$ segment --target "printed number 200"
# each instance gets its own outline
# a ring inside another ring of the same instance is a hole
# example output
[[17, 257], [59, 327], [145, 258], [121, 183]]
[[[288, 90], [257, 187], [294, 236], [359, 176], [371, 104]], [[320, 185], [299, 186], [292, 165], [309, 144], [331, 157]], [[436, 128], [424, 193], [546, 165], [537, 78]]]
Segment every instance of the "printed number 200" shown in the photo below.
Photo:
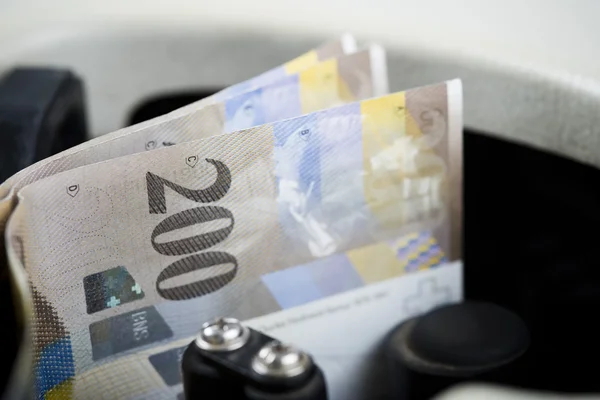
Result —
[[[210, 248], [226, 239], [234, 228], [234, 217], [231, 211], [223, 207], [211, 205], [192, 208], [172, 215], [161, 221], [153, 230], [151, 240], [153, 248], [160, 254], [171, 256], [191, 255], [180, 259], [174, 262], [161, 271], [156, 282], [156, 290], [161, 297], [171, 300], [184, 300], [199, 297], [220, 289], [229, 283], [236, 275], [238, 266], [237, 259], [229, 253], [218, 251], [199, 252]], [[217, 176], [215, 181], [210, 187], [197, 190], [186, 188], [149, 172], [146, 176], [149, 210], [150, 214], [167, 214], [165, 187], [168, 187], [182, 196], [199, 203], [210, 203], [218, 201], [226, 195], [231, 185], [231, 174], [229, 168], [221, 161], [206, 159], [207, 163], [213, 164], [217, 171]], [[163, 243], [156, 243], [156, 236], [192, 225], [227, 218], [230, 222], [228, 226], [209, 233], [205, 233], [186, 238]], [[160, 285], [166, 280], [198, 270], [218, 266], [224, 264], [233, 264], [233, 269], [216, 276], [175, 287], [164, 288]]]

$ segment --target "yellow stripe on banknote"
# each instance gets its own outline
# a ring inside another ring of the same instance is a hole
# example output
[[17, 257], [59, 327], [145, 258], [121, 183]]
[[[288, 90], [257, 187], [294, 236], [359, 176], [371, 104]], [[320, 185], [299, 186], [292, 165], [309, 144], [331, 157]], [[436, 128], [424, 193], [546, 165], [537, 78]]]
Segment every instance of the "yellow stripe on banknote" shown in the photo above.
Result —
[[361, 114], [363, 118], [362, 133], [363, 141], [364, 193], [368, 206], [380, 223], [386, 226], [396, 226], [404, 220], [401, 201], [403, 197], [402, 192], [402, 180], [404, 176], [404, 154], [407, 147], [402, 141], [406, 135], [406, 101], [404, 92], [361, 102]]
[[298, 73], [310, 67], [311, 67], [319, 62], [318, 55], [316, 51], [311, 51], [307, 53], [300, 56], [295, 59], [290, 61], [285, 64], [285, 69], [287, 74], [290, 75]]
[[420, 127], [418, 123], [414, 117], [406, 107], [404, 111], [405, 125], [405, 134], [414, 138], [422, 136], [422, 132]]
[[353, 95], [347, 82], [345, 82], [341, 75], [338, 75], [337, 80], [338, 92], [338, 96], [339, 100], [343, 103], [349, 103], [357, 100], [355, 96]]
[[418, 267], [418, 269], [419, 271], [426, 270], [430, 269], [432, 266], [439, 264], [441, 258], [439, 257], [432, 257], [428, 262], [424, 263]]
[[346, 254], [365, 284], [369, 284], [382, 281], [404, 274], [404, 268], [397, 258], [393, 250], [387, 245], [383, 243], [379, 243], [374, 245], [369, 246], [347, 252]]
[[418, 251], [421, 253], [425, 252], [430, 249], [428, 248], [430, 247], [428, 243], [424, 244], [418, 247]]
[[54, 387], [44, 394], [44, 400], [69, 400], [73, 398], [73, 384], [72, 379], [68, 379]]
[[333, 104], [339, 103], [338, 84], [339, 79], [338, 74], [338, 64], [336, 59], [331, 59], [299, 73], [300, 91], [300, 96], [303, 114], [316, 111], [329, 107]]

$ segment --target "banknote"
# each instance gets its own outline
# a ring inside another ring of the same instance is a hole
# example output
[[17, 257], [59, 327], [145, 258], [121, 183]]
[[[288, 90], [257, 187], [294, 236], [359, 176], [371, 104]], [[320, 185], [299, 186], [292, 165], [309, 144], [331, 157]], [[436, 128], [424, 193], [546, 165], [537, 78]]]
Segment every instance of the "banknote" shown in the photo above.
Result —
[[15, 175], [0, 186], [0, 195], [3, 202], [22, 187], [43, 177], [80, 166], [118, 157], [168, 146], [283, 119], [289, 118], [346, 103], [386, 94], [388, 90], [385, 51], [379, 46], [374, 45], [367, 49], [337, 58], [333, 58], [308, 68], [301, 72], [284, 77], [264, 86], [233, 97], [219, 103], [214, 103], [188, 114], [121, 135], [110, 138], [111, 134], [87, 146], [71, 149], [39, 162]]
[[[353, 36], [349, 34], [344, 34], [340, 38], [322, 45], [316, 49], [308, 52], [287, 63], [248, 80], [235, 85], [207, 98], [203, 101], [193, 103], [172, 112], [116, 131], [91, 140], [42, 161], [48, 162], [85, 149], [143, 129], [147, 127], [167, 122], [177, 116], [182, 116], [190, 113], [200, 108], [204, 105], [224, 100], [242, 93], [254, 90], [283, 78], [288, 75], [294, 75], [325, 60], [356, 52], [356, 42]], [[29, 167], [0, 185], [0, 199], [7, 196], [13, 184], [29, 171]]]
[[[281, 78], [272, 88], [256, 89], [241, 101], [237, 101], [235, 97], [221, 105], [218, 104], [199, 114], [192, 114], [190, 118], [180, 118], [174, 121], [172, 116], [165, 116], [97, 138], [41, 162], [19, 173], [0, 186], [0, 231], [4, 233], [4, 226], [14, 206], [16, 189], [28, 183], [56, 173], [90, 163], [102, 161], [132, 152], [151, 150], [158, 146], [166, 146], [178, 141], [183, 141], [223, 132], [228, 118], [234, 118], [236, 127], [240, 129], [239, 113], [234, 112], [236, 104], [244, 104], [244, 116], [248, 115], [248, 104], [246, 100], [251, 100], [256, 115], [263, 115], [262, 120], [250, 120], [249, 124], [257, 124], [310, 112], [316, 109], [310, 107], [326, 107], [340, 102], [328, 95], [336, 103], [309, 103], [305, 101], [306, 94], [313, 90], [323, 91], [301, 75], [293, 74], [290, 79]], [[387, 75], [381, 75], [376, 79], [372, 79], [374, 73], [385, 73], [385, 56], [374, 51], [360, 53], [351, 59], [339, 59], [341, 70], [335, 71], [334, 81], [338, 80], [341, 89], [345, 83], [341, 74], [350, 72], [350, 78], [347, 85], [351, 93], [357, 95], [351, 100], [356, 100], [382, 94], [387, 91]], [[26, 322], [30, 319], [32, 301], [27, 277], [22, 269], [7, 264], [4, 254], [4, 242], [2, 242], [1, 251], [0, 269], [10, 277], [14, 293], [17, 297], [18, 313]], [[352, 52], [351, 39], [347, 37], [318, 50], [319, 58], [324, 59], [340, 54], [340, 48], [345, 52]], [[18, 370], [27, 370], [27, 348], [31, 342], [29, 335], [29, 325], [24, 327], [20, 358], [25, 366]], [[308, 77], [331, 75], [331, 61], [314, 70], [308, 72]], [[261, 106], [271, 99], [289, 106], [276, 109]], [[352, 72], [354, 67], [370, 77], [367, 81], [354, 79]], [[191, 113], [199, 107], [187, 108]], [[296, 70], [300, 69], [298, 62], [294, 62]], [[356, 65], [352, 68], [352, 59], [357, 61]], [[287, 71], [291, 73], [294, 69], [288, 66]], [[263, 76], [262, 82], [269, 81]], [[285, 96], [297, 96], [292, 99]], [[144, 127], [151, 129], [144, 132]], [[305, 68], [310, 64], [304, 62]], [[300, 98], [300, 92], [305, 96]]]
[[[388, 85], [384, 50], [378, 46], [373, 46], [368, 49], [318, 64], [299, 73], [285, 77], [266, 86], [231, 98], [223, 102], [209, 105], [189, 114], [119, 136], [75, 150], [69, 150], [35, 164], [19, 173], [0, 186], [0, 195], [5, 194], [4, 198], [0, 199], [0, 231], [4, 231], [4, 225], [13, 208], [15, 193], [23, 186], [47, 176], [84, 165], [172, 145], [296, 116], [324, 108], [380, 95], [387, 93]], [[11, 274], [20, 275], [20, 271], [12, 269]]]
[[[63, 359], [65, 366], [37, 368], [52, 375], [43, 382], [60, 382], [122, 356], [193, 335], [201, 322], [213, 316], [242, 314], [246, 318], [268, 314], [287, 302], [268, 292], [270, 275], [329, 256], [363, 247], [364, 252], [345, 254], [352, 263], [383, 262], [404, 248], [393, 250], [389, 242], [413, 232], [432, 232], [438, 246], [451, 257], [449, 233], [452, 222], [448, 192], [460, 152], [456, 145], [461, 132], [461, 88], [458, 80], [342, 106], [241, 131], [145, 152], [77, 168], [42, 179], [23, 188], [7, 231], [9, 259], [15, 266], [29, 271], [36, 313], [33, 322], [37, 361]], [[364, 273], [378, 280], [373, 267]], [[391, 271], [406, 268], [392, 264]]]

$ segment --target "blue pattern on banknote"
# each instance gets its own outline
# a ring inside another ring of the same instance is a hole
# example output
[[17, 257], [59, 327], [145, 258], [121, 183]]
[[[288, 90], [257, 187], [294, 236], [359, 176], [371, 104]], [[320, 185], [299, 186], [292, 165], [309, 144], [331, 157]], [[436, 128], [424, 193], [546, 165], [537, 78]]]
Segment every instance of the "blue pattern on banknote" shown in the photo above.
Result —
[[285, 309], [305, 304], [336, 294], [364, 286], [364, 283], [345, 254], [336, 254], [329, 257], [321, 258], [306, 264], [262, 275], [261, 279], [267, 287], [282, 309]]
[[264, 109], [262, 99], [262, 90], [258, 89], [229, 99], [225, 103], [225, 116], [226, 120], [225, 127], [226, 132], [236, 131], [249, 128], [256, 125], [260, 125], [266, 123], [264, 113]]
[[262, 90], [262, 102], [264, 109], [264, 114], [267, 122], [272, 122], [291, 118], [299, 116], [303, 114], [300, 93], [300, 83], [298, 74], [294, 74], [286, 77], [266, 86]]
[[302, 109], [300, 99], [300, 91], [298, 75], [292, 75], [262, 88], [250, 91], [246, 93], [232, 97], [225, 101], [225, 132], [231, 132], [249, 128], [253, 126], [259, 125], [276, 121], [296, 117], [302, 114]]
[[273, 123], [275, 141], [274, 146], [275, 171], [277, 190], [277, 199], [280, 223], [287, 235], [299, 243], [299, 249], [306, 252], [306, 245], [311, 254], [318, 256], [328, 254], [335, 245], [335, 240], [327, 233], [326, 228], [320, 223], [322, 216], [320, 212], [321, 195], [320, 148], [320, 132], [318, 132], [316, 116], [312, 114], [294, 119]]
[[[275, 142], [274, 152], [275, 164], [275, 174], [278, 180], [279, 192], [279, 201], [287, 202], [296, 202], [308, 211], [312, 206], [317, 205], [320, 199], [321, 188], [320, 169], [320, 140], [315, 115], [308, 115], [292, 120], [282, 121], [273, 123]], [[294, 193], [284, 193], [289, 187], [295, 187]]]
[[236, 96], [261, 87], [286, 76], [286, 72], [285, 67], [277, 67], [251, 79], [233, 85], [214, 95], [215, 100], [220, 101]]
[[303, 266], [298, 266], [264, 275], [261, 278], [263, 282], [269, 289], [281, 308], [285, 309], [308, 303], [320, 299], [324, 297], [318, 287], [309, 270]]
[[328, 231], [339, 240], [347, 236], [347, 232], [366, 232], [369, 228], [366, 222], [370, 215], [365, 199], [363, 182], [364, 178], [362, 127], [360, 103], [353, 103], [317, 113], [318, 123], [318, 129], [320, 133], [320, 152], [328, 156], [321, 158], [320, 171], [320, 178], [322, 190], [322, 198], [320, 207], [323, 212], [320, 220], [326, 223]]
[[35, 380], [36, 398], [42, 400], [47, 392], [54, 387], [70, 378], [75, 376], [75, 367], [74, 363], [70, 337], [66, 337], [57, 340], [53, 343], [46, 346], [42, 351], [35, 372]]

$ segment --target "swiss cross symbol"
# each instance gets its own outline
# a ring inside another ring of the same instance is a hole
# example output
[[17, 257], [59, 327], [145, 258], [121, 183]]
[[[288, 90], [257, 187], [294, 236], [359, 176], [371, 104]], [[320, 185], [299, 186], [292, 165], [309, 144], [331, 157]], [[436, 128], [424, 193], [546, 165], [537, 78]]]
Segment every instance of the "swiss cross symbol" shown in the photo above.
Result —
[[450, 302], [453, 296], [449, 287], [447, 286], [439, 286], [434, 278], [426, 279], [419, 282], [416, 293], [409, 296], [407, 298], [404, 302], [404, 310], [410, 315], [415, 315], [424, 313], [440, 305]]
[[107, 307], [111, 308], [115, 307], [120, 304], [120, 299], [118, 299], [114, 296], [113, 295], [107, 303]]
[[141, 286], [140, 287], [139, 283], [135, 283], [135, 285], [131, 287], [131, 290], [135, 292], [135, 293], [139, 295], [142, 291]]

